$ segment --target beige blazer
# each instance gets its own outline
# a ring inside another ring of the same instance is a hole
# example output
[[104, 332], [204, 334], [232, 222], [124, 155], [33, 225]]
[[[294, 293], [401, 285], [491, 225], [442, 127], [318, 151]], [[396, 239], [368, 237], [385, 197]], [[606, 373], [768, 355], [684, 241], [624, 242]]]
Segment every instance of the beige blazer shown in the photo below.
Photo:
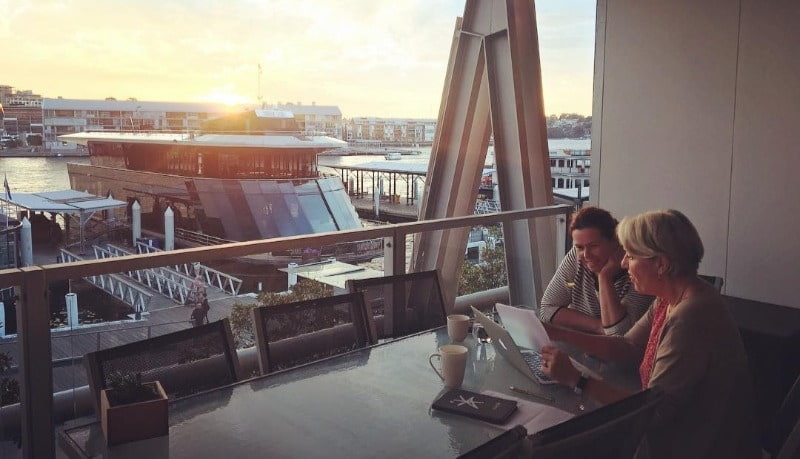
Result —
[[[657, 411], [637, 457], [646, 458], [760, 458], [760, 449], [754, 418], [754, 402], [752, 382], [741, 337], [722, 297], [710, 285], [704, 291], [679, 303], [666, 319], [660, 336], [652, 376], [648, 386], [661, 388], [666, 397]], [[650, 308], [625, 336], [642, 349], [646, 347], [653, 320], [654, 308]]]

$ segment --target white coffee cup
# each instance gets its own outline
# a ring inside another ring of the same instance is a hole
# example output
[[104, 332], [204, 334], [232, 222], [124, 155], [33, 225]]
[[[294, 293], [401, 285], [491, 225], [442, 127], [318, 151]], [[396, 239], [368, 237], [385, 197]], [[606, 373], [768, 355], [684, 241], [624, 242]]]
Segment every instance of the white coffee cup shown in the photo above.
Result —
[[[438, 352], [434, 353], [429, 356], [429, 363], [433, 369], [448, 388], [455, 388], [460, 387], [464, 377], [468, 353], [468, 348], [461, 345], [448, 344], [440, 347]], [[441, 372], [434, 366], [433, 362], [434, 356], [440, 359], [442, 369]]]
[[467, 335], [470, 321], [470, 317], [462, 314], [453, 314], [447, 316], [447, 325], [448, 335], [453, 342], [463, 342]]

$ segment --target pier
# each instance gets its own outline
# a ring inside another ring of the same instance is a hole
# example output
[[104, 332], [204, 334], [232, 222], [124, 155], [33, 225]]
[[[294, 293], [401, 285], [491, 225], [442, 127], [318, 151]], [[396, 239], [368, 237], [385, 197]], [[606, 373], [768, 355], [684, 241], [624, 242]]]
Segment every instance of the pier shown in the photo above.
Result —
[[[336, 171], [345, 186], [353, 204], [361, 218], [385, 220], [392, 222], [414, 221], [418, 219], [419, 204], [425, 183], [425, 177], [427, 173], [427, 164], [409, 163], [388, 164], [382, 161], [377, 161], [360, 164], [356, 166], [344, 165], [326, 166]], [[375, 211], [376, 201], [378, 205], [378, 216]]]

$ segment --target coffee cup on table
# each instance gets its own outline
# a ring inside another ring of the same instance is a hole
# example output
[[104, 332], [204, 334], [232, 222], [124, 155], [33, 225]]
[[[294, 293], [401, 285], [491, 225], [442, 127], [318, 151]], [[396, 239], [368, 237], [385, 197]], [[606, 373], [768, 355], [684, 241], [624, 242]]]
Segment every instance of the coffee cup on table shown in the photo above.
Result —
[[448, 335], [453, 342], [462, 342], [467, 337], [470, 320], [469, 316], [461, 314], [452, 314], [447, 316], [447, 327]]
[[[433, 369], [448, 388], [458, 388], [462, 384], [465, 372], [468, 353], [468, 348], [461, 345], [448, 344], [440, 347], [438, 352], [434, 353], [429, 356], [429, 363]], [[441, 363], [441, 372], [434, 366], [433, 359], [438, 358]]]

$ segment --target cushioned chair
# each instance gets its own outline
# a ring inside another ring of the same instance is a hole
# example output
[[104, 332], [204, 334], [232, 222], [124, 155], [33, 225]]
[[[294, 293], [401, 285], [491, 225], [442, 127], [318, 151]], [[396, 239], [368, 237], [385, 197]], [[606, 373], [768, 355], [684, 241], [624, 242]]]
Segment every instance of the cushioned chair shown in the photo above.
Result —
[[366, 314], [362, 293], [348, 294], [271, 306], [262, 306], [252, 310], [254, 328], [257, 342], [260, 369], [262, 374], [299, 365], [363, 347], [372, 343], [367, 327]]
[[459, 456], [458, 459], [495, 459], [518, 458], [521, 451], [522, 442], [528, 433], [523, 426], [517, 425], [486, 443], [471, 450]]
[[577, 457], [590, 457], [594, 459], [621, 459], [633, 457], [655, 411], [662, 398], [662, 393], [653, 389], [648, 389], [616, 402], [605, 406], [529, 436], [530, 441], [526, 455], [538, 459]]
[[766, 435], [765, 448], [773, 458], [795, 458], [800, 457], [800, 376], [798, 376], [777, 412], [771, 426]]
[[369, 314], [370, 333], [376, 340], [395, 338], [441, 326], [446, 324], [446, 314], [437, 271], [429, 271], [365, 279], [349, 280], [347, 284], [350, 292], [363, 292]]
[[141, 373], [143, 382], [159, 380], [169, 398], [180, 397], [230, 384], [241, 379], [238, 357], [233, 342], [228, 318], [215, 322], [119, 346], [90, 353], [84, 356], [84, 362], [97, 413], [98, 413], [100, 390], [107, 388], [108, 378], [113, 372], [130, 373]]

